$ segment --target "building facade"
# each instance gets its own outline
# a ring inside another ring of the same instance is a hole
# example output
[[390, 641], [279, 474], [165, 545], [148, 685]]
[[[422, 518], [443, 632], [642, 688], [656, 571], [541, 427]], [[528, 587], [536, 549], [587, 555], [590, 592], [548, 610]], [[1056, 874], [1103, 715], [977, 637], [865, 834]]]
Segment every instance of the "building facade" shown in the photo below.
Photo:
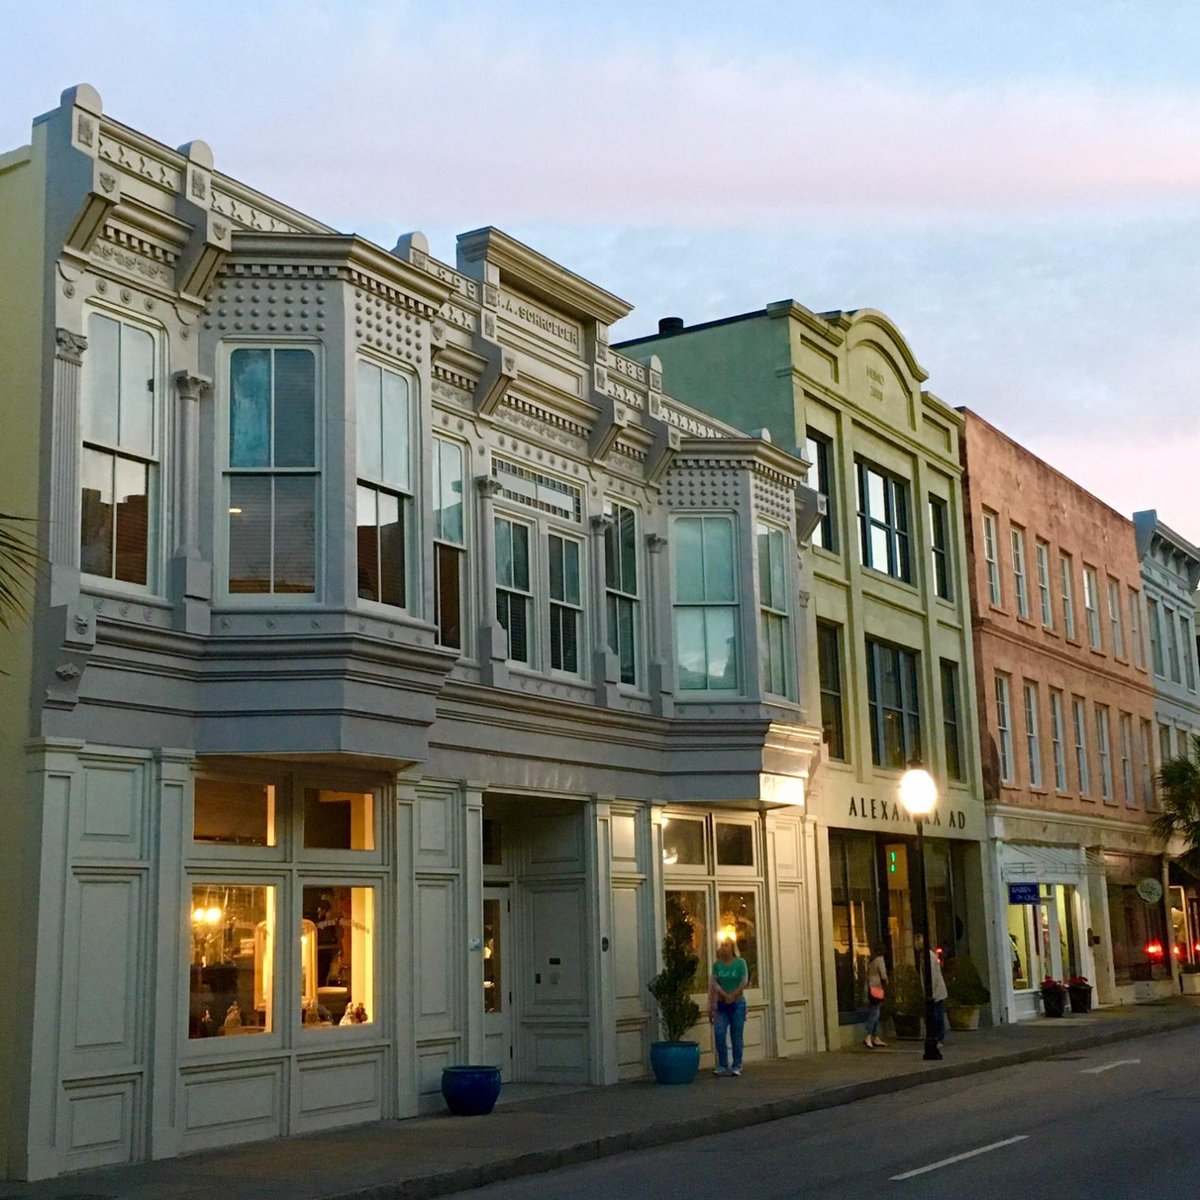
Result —
[[435, 1101], [442, 1067], [457, 1062], [496, 1061], [511, 1080], [603, 1083], [642, 1073], [657, 1024], [647, 993], [669, 904], [692, 914], [702, 960], [719, 936], [735, 936], [750, 965], [748, 1058], [826, 1046], [816, 881], [829, 857], [804, 820], [821, 730], [807, 718], [813, 581], [798, 550], [820, 515], [801, 460], [665, 394], [659, 366], [610, 349], [607, 330], [627, 304], [493, 228], [461, 235], [454, 266], [434, 258], [420, 233], [387, 250], [336, 231], [218, 172], [203, 142], [172, 149], [107, 117], [95, 90], [81, 84], [33, 126], [32, 143], [0, 158], [0, 360], [7, 433], [0, 511], [36, 515], [44, 563], [29, 621], [4, 638], [0, 699], [0, 902], [17, 917], [0, 928], [0, 956], [28, 965], [27, 989], [0, 1048], [0, 1174], [26, 1178], [418, 1112]]
[[[1145, 607], [1145, 621], [1149, 646], [1149, 663], [1155, 691], [1155, 715], [1158, 764], [1177, 756], [1193, 757], [1193, 739], [1200, 735], [1200, 695], [1197, 691], [1200, 669], [1197, 654], [1195, 603], [1200, 576], [1200, 550], [1158, 519], [1156, 510], [1147, 510], [1133, 514]], [[1174, 866], [1170, 873], [1170, 911], [1173, 958], [1177, 962], [1200, 962], [1200, 903], [1195, 880]]]
[[989, 838], [996, 867], [994, 905], [998, 959], [993, 968], [1008, 1020], [1038, 1015], [1041, 979], [1082, 976], [1091, 981], [1101, 1004], [1146, 997], [1171, 989], [1171, 975], [1163, 891], [1166, 882], [1161, 844], [1152, 836], [1155, 696], [1148, 668], [1141, 578], [1133, 524], [968, 410], [963, 409], [967, 539]]
[[970, 955], [986, 978], [989, 957], [983, 792], [973, 702], [975, 684], [967, 587], [959, 445], [963, 419], [922, 387], [927, 376], [893, 322], [874, 310], [817, 314], [790, 300], [756, 312], [690, 327], [668, 318], [656, 336], [623, 345], [631, 355], [656, 354], [672, 391], [725, 421], [763, 428], [809, 462], [809, 480], [827, 502], [811, 541], [810, 637], [817, 651], [806, 664], [810, 686], [821, 693], [822, 767], [814, 781], [807, 812], [818, 853], [826, 1034], [831, 1046], [853, 1041], [866, 1007], [866, 968], [878, 944], [893, 964], [914, 962], [910, 869], [916, 829], [898, 802], [897, 783], [909, 761], [920, 758], [939, 783], [939, 802], [929, 829], [927, 860], [934, 940], [942, 956]]

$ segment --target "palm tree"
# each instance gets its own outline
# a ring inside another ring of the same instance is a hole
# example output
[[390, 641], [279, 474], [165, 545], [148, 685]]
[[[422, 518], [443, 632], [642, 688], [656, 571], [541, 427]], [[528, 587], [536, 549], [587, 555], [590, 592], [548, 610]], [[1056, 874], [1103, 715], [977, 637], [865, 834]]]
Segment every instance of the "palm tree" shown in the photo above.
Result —
[[1168, 843], [1177, 837], [1182, 842], [1185, 850], [1174, 860], [1195, 878], [1200, 879], [1200, 738], [1193, 736], [1191, 756], [1181, 755], [1165, 761], [1157, 777], [1160, 791], [1161, 811], [1152, 824], [1153, 833]]
[[26, 601], [35, 578], [39, 556], [35, 540], [24, 526], [30, 523], [28, 519], [0, 512], [0, 627], [9, 629], [13, 621], [26, 613]]

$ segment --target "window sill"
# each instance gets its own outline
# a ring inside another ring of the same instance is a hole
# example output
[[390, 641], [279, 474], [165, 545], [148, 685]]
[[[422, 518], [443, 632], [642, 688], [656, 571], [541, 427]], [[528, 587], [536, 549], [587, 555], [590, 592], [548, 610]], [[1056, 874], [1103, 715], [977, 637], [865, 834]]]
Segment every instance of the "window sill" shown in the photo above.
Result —
[[164, 595], [147, 586], [110, 579], [103, 577], [81, 574], [80, 579], [80, 592], [97, 598], [137, 604], [165, 611], [172, 611], [173, 605]]

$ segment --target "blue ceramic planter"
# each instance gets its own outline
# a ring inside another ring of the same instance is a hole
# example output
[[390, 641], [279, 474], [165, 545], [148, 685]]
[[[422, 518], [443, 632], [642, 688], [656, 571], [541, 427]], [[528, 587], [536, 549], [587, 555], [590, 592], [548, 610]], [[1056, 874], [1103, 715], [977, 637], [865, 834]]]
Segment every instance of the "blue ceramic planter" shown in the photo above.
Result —
[[657, 1082], [661, 1084], [686, 1084], [692, 1082], [698, 1073], [700, 1061], [700, 1047], [696, 1041], [683, 1041], [681, 1042], [653, 1042], [650, 1048], [650, 1061]]
[[465, 1116], [486, 1115], [492, 1111], [501, 1090], [501, 1076], [499, 1067], [480, 1065], [462, 1065], [443, 1068], [441, 1090], [449, 1111], [453, 1114]]

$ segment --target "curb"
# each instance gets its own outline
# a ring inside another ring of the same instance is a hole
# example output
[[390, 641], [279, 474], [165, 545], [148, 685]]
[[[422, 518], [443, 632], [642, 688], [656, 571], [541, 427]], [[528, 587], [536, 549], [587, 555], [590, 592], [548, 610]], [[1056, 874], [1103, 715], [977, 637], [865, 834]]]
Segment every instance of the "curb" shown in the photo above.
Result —
[[1049, 1058], [1070, 1050], [1084, 1049], [1177, 1031], [1200, 1023], [1194, 1013], [1157, 1022], [1153, 1028], [1124, 1028], [1094, 1031], [1063, 1043], [1001, 1053], [968, 1062], [948, 1063], [887, 1078], [837, 1086], [796, 1097], [760, 1103], [722, 1113], [652, 1125], [554, 1149], [534, 1151], [514, 1157], [342, 1193], [330, 1193], [321, 1200], [425, 1200], [512, 1179], [544, 1173], [633, 1151], [645, 1150], [854, 1103], [861, 1100]]

